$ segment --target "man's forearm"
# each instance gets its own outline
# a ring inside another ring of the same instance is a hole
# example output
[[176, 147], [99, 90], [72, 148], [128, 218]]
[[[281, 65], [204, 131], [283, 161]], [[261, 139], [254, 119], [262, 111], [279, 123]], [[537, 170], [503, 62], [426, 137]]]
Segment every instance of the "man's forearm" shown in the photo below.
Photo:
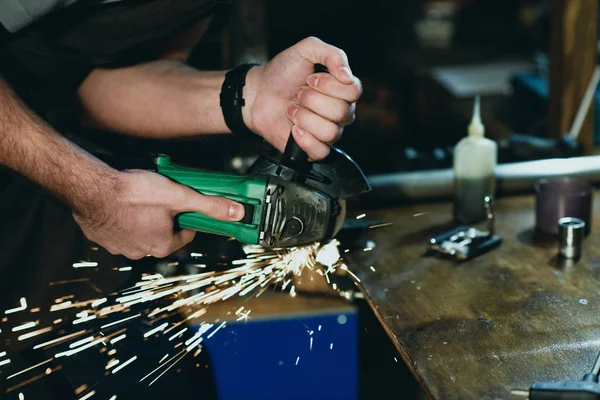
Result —
[[181, 62], [172, 60], [160, 60], [127, 68], [117, 69], [97, 69], [90, 74], [80, 87], [79, 96], [89, 122], [98, 127], [114, 131], [143, 137], [166, 138], [230, 132], [223, 118], [219, 103], [219, 96], [224, 79], [225, 73], [200, 71]]
[[97, 201], [108, 195], [107, 188], [118, 186], [117, 172], [65, 139], [31, 111], [14, 93], [6, 82], [0, 76], [0, 164], [4, 165], [35, 182], [63, 200], [76, 211], [89, 207], [89, 203]]

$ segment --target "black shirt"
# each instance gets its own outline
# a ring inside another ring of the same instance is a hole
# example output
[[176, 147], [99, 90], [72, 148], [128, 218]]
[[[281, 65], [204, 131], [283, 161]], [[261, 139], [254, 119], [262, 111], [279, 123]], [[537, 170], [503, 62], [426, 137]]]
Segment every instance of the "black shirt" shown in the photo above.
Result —
[[[31, 6], [36, 2], [61, 6], [47, 9], [43, 16], [33, 18], [27, 23], [8, 23], [0, 33], [0, 73], [30, 107], [64, 134], [78, 136], [78, 112], [76, 89], [93, 68], [100, 67], [108, 68], [130, 65], [156, 58], [156, 42], [187, 30], [204, 18], [223, 9], [229, 1], [207, 0], [129, 0], [109, 2], [92, 0], [0, 0], [0, 22], [6, 22], [6, 7], [21, 3]], [[124, 260], [115, 261], [102, 250], [90, 254], [89, 245], [74, 221], [68, 208], [26, 180], [0, 167], [0, 273], [3, 277], [0, 292], [0, 311], [17, 306], [20, 297], [25, 296], [30, 306], [47, 309], [57, 296], [57, 287], [48, 286], [50, 282], [78, 278], [79, 271], [72, 268], [72, 263], [91, 256], [105, 268], [98, 268], [98, 278], [93, 282], [96, 289], [88, 285], [64, 288], [84, 297], [86, 291], [100, 289], [104, 294], [123, 287], [124, 282], [115, 282], [111, 267], [123, 265]], [[165, 398], [165, 394], [158, 387], [153, 395], [157, 398]], [[64, 385], [70, 397], [73, 388], [70, 380]], [[32, 365], [38, 356], [32, 355], [28, 363]], [[140, 397], [147, 398], [148, 393], [140, 392]], [[55, 398], [67, 398], [59, 392]], [[0, 381], [0, 398], [4, 391]], [[88, 293], [89, 298], [99, 293]], [[169, 391], [167, 380], [164, 390]]]

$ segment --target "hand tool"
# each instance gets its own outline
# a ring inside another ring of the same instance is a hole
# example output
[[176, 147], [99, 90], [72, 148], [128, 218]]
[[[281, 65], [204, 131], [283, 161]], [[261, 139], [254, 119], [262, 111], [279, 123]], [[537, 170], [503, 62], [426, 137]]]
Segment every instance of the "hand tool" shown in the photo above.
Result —
[[495, 234], [495, 217], [493, 205], [493, 198], [490, 194], [483, 199], [487, 212], [487, 231], [483, 231], [470, 227], [460, 226], [430, 239], [428, 246], [428, 251], [433, 251], [453, 258], [459, 261], [464, 261], [476, 257], [489, 251], [499, 246], [502, 242], [502, 238]]
[[370, 191], [370, 185], [358, 165], [343, 151], [335, 147], [330, 147], [330, 153], [324, 160], [309, 163], [308, 156], [299, 146], [290, 134], [285, 150], [280, 158], [264, 156], [258, 158], [245, 175], [229, 174], [200, 170], [174, 164], [168, 156], [159, 156], [156, 161], [156, 171], [181, 184], [188, 186], [205, 195], [214, 195], [231, 199], [242, 204], [245, 209], [245, 217], [240, 222], [224, 222], [196, 213], [183, 213], [177, 216], [178, 225], [182, 228], [232, 237], [245, 244], [257, 244], [267, 247], [292, 247], [333, 238], [341, 228], [346, 214], [346, 199]]
[[600, 384], [598, 383], [600, 368], [600, 352], [591, 371], [585, 375], [581, 381], [568, 381], [546, 382], [535, 382], [530, 386], [528, 400], [587, 400], [600, 399]]
[[500, 142], [500, 151], [506, 153], [510, 153], [510, 158], [520, 160], [532, 160], [554, 158], [564, 158], [575, 157], [583, 155], [582, 148], [578, 141], [579, 134], [600, 80], [600, 66], [596, 68], [584, 95], [570, 129], [565, 135], [557, 139], [551, 139], [519, 134], [514, 134], [509, 137], [507, 141]]

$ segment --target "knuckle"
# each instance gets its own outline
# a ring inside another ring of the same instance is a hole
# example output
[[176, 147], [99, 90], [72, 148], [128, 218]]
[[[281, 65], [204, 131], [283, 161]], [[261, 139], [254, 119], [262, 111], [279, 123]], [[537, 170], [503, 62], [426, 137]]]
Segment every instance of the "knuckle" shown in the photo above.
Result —
[[358, 100], [361, 97], [362, 93], [362, 87], [359, 85], [352, 85], [349, 90], [351, 99], [354, 101]]
[[152, 254], [155, 258], [164, 258], [170, 255], [170, 249], [166, 248], [159, 248], [155, 250], [154, 250]]
[[350, 113], [347, 119], [346, 125], [349, 125], [355, 122], [356, 118], [356, 114], [353, 112], [351, 113]]
[[316, 149], [311, 153], [314, 153], [310, 156], [315, 160], [321, 160], [328, 156], [330, 149], [329, 151], [329, 146], [318, 146], [320, 147]]
[[317, 92], [311, 89], [308, 89], [303, 92], [301, 97], [300, 98], [300, 104], [306, 106], [308, 106], [314, 103]]
[[146, 255], [141, 252], [137, 251], [132, 251], [128, 252], [125, 252], [123, 255], [129, 259], [132, 260], [138, 260], [144, 257]]
[[328, 127], [328, 129], [324, 130], [323, 134], [323, 138], [325, 142], [334, 142], [338, 140], [341, 133], [339, 127], [333, 124]]
[[321, 41], [315, 36], [309, 36], [307, 37], [300, 42], [307, 45], [313, 45], [318, 43]]
[[348, 106], [340, 104], [339, 104], [335, 107], [334, 112], [334, 117], [336, 121], [343, 121], [347, 120], [349, 112], [351, 111]]
[[345, 62], [348, 58], [346, 52], [344, 50], [337, 48], [337, 55], [341, 60]]
[[227, 217], [228, 213], [229, 206], [225, 200], [217, 197], [214, 197], [209, 199], [208, 211], [211, 216], [219, 218], [223, 218]]

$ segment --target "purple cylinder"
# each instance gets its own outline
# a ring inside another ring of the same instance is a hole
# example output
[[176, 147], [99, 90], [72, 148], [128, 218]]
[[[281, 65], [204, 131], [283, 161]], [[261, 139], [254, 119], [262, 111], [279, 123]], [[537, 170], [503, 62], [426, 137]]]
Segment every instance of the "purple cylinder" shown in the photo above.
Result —
[[558, 220], [564, 217], [572, 217], [582, 219], [585, 223], [585, 235], [587, 236], [591, 230], [593, 197], [594, 187], [588, 182], [573, 178], [559, 178], [555, 179], [542, 179], [535, 183], [536, 203], [536, 230], [548, 234], [558, 234]]

